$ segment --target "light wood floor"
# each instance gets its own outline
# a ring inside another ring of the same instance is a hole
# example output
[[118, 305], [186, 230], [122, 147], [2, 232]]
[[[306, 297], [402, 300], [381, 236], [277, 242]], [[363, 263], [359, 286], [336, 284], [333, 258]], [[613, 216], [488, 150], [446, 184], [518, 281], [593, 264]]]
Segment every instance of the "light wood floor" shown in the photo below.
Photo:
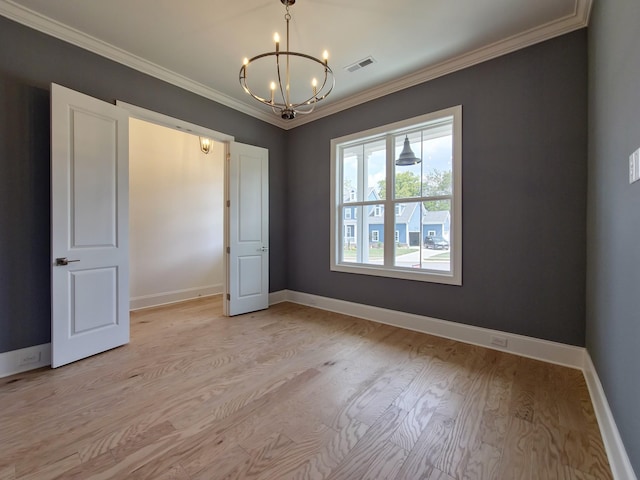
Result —
[[221, 317], [220, 297], [132, 313], [132, 342], [128, 345], [56, 370], [45, 369], [0, 379], [0, 479], [250, 479], [406, 479], [410, 480], [493, 479], [562, 479], [599, 480], [612, 478], [582, 372], [461, 343], [287, 303], [260, 312], [233, 318]]

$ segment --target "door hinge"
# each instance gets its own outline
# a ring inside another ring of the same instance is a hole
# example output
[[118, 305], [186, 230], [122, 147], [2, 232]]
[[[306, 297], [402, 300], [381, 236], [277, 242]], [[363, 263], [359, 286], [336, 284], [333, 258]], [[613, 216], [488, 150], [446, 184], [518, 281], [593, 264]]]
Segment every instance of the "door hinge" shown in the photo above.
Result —
[[226, 253], [229, 254], [230, 254], [230, 247], [226, 247]]
[[230, 207], [230, 200], [227, 200], [226, 202], [226, 206], [229, 207]]
[[229, 153], [227, 153], [227, 160], [228, 162], [231, 158], [231, 154]]
[[228, 301], [230, 301], [231, 300], [230, 295], [231, 294], [227, 294], [226, 296]]

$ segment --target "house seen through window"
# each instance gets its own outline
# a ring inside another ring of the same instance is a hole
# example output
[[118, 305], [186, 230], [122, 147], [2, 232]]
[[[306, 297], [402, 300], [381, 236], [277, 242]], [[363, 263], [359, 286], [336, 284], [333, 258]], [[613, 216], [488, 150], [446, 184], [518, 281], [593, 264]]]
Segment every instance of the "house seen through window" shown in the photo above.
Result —
[[[461, 285], [461, 137], [462, 107], [458, 106], [398, 123], [332, 140], [332, 188], [334, 202], [331, 214], [333, 236], [331, 266], [332, 270]], [[418, 161], [410, 165], [395, 164], [404, 146], [405, 139], [409, 140], [410, 147]]]

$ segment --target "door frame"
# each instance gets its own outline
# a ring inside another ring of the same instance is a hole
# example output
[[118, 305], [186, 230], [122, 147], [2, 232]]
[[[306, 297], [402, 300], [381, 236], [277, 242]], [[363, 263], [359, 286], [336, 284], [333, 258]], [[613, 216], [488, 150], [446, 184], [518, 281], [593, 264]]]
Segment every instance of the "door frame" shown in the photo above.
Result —
[[229, 246], [229, 211], [228, 207], [229, 191], [229, 169], [230, 143], [235, 141], [235, 137], [195, 124], [166, 115], [118, 100], [115, 105], [124, 109], [129, 113], [129, 117], [194, 135], [207, 137], [224, 145], [224, 161], [223, 174], [224, 178], [223, 182], [224, 186], [223, 197], [224, 210], [223, 255], [223, 315], [228, 316], [229, 310], [228, 290], [229, 286], [229, 257], [226, 253]]

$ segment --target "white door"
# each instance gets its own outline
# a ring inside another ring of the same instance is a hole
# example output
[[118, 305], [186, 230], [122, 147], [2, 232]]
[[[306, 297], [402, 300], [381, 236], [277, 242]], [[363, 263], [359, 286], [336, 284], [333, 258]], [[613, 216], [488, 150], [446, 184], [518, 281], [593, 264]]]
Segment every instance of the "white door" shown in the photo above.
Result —
[[52, 367], [57, 367], [127, 343], [129, 339], [128, 192], [128, 115], [125, 110], [60, 86], [53, 84], [51, 95], [52, 259]]
[[268, 180], [268, 150], [253, 146], [230, 142], [228, 198], [228, 269], [228, 290], [226, 310], [227, 315], [236, 315], [268, 308], [269, 294], [269, 269]]

